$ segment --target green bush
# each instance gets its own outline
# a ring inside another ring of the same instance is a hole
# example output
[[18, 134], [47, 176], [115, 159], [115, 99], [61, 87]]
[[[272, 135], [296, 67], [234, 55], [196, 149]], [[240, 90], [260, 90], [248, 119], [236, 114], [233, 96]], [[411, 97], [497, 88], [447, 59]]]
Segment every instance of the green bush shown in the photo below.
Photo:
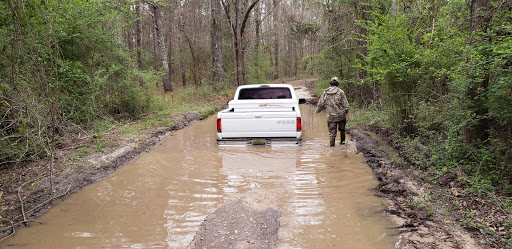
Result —
[[11, 1], [9, 6], [4, 2], [0, 2], [0, 35], [8, 39], [0, 39], [0, 47], [3, 51], [0, 55], [0, 142], [2, 149], [0, 153], [0, 165], [45, 157], [49, 152], [53, 143], [75, 132], [81, 127], [92, 129], [97, 120], [110, 120], [114, 118], [134, 118], [151, 109], [153, 105], [152, 95], [143, 83], [154, 83], [153, 72], [137, 72], [135, 64], [125, 46], [118, 41], [118, 30], [124, 26], [130, 11], [130, 4], [126, 2], [71, 0], [57, 1]]
[[[394, 17], [378, 8], [371, 12], [372, 18], [363, 22], [369, 33], [365, 39], [368, 45], [368, 52], [366, 56], [366, 70], [371, 74], [364, 80], [381, 86], [381, 96], [386, 112], [390, 113], [389, 118], [385, 119], [389, 128], [398, 134], [394, 137], [395, 144], [404, 149], [406, 154], [416, 167], [429, 170], [438, 175], [457, 170], [462, 170], [467, 190], [480, 194], [484, 194], [495, 191], [508, 195], [512, 194], [512, 127], [512, 83], [510, 62], [512, 61], [512, 27], [510, 23], [511, 13], [504, 8], [499, 8], [493, 13], [487, 29], [472, 33], [468, 32], [471, 13], [466, 1], [450, 1], [440, 5], [433, 6], [425, 2], [417, 3], [423, 6], [407, 12], [398, 11]], [[373, 123], [372, 119], [363, 119], [363, 123]]]

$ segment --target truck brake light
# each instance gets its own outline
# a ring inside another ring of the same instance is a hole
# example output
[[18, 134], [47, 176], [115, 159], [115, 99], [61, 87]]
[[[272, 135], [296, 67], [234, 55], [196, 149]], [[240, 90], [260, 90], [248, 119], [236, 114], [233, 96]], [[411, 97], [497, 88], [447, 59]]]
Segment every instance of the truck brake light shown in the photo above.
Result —
[[217, 132], [221, 133], [222, 131], [221, 123], [221, 119], [217, 119]]
[[297, 117], [296, 122], [297, 132], [300, 132], [302, 129], [301, 117]]

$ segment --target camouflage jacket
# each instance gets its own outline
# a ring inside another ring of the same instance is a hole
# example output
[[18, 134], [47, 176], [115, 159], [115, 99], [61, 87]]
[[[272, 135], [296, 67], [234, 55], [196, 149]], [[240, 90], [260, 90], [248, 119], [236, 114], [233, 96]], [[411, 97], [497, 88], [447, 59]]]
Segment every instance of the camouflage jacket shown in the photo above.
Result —
[[345, 115], [349, 110], [349, 104], [346, 97], [344, 91], [339, 88], [335, 86], [331, 86], [325, 90], [321, 96], [317, 105], [316, 111], [320, 112], [325, 109], [327, 116], [327, 122], [337, 122], [345, 120]]

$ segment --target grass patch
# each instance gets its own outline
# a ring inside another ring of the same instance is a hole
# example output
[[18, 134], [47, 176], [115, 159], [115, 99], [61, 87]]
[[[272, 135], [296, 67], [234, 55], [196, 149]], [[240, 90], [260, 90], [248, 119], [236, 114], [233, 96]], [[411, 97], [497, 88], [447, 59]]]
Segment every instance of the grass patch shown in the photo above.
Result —
[[372, 107], [363, 108], [351, 107], [351, 121], [347, 122], [348, 128], [351, 128], [362, 125], [374, 125], [386, 128], [389, 128], [388, 121], [388, 116], [386, 112], [382, 110], [379, 106], [370, 106]]
[[83, 146], [78, 148], [77, 147], [77, 151], [81, 154], [86, 156], [91, 154], [91, 153], [88, 148], [89, 147]]
[[106, 143], [104, 142], [99, 142], [95, 144], [95, 149], [100, 152], [104, 153], [106, 151], [104, 150], [106, 147]]
[[135, 133], [139, 131], [139, 130], [136, 126], [132, 125], [134, 126], [127, 126], [123, 127], [122, 131], [121, 131], [123, 135], [127, 135]]
[[219, 109], [215, 106], [211, 106], [213, 107], [207, 107], [209, 108], [199, 110], [200, 118], [202, 120], [206, 118], [211, 115], [215, 114]]
[[153, 116], [152, 118], [145, 120], [142, 124], [143, 127], [169, 127], [170, 125], [174, 120], [175, 119], [171, 118], [167, 115], [156, 115], [158, 116]]

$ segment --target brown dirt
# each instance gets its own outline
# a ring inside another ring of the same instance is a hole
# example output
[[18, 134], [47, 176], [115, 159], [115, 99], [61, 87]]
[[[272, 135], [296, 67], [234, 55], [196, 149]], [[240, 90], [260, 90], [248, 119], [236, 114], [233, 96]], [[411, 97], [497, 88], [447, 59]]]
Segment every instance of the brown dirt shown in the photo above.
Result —
[[[133, 135], [126, 135], [122, 134], [123, 128], [137, 124], [127, 124], [102, 133], [101, 137], [89, 136], [83, 137], [77, 136], [63, 144], [56, 150], [53, 169], [53, 194], [50, 190], [49, 171], [50, 160], [42, 160], [26, 165], [22, 165], [0, 170], [0, 235], [3, 239], [15, 233], [16, 229], [22, 226], [28, 226], [55, 204], [87, 185], [97, 181], [110, 174], [120, 167], [133, 160], [153, 146], [157, 145], [161, 139], [176, 130], [183, 128], [202, 118], [198, 111], [186, 111], [170, 118], [175, 121], [168, 127], [159, 127], [146, 129]], [[217, 102], [215, 107], [219, 109], [225, 106], [226, 100], [222, 99]]]

